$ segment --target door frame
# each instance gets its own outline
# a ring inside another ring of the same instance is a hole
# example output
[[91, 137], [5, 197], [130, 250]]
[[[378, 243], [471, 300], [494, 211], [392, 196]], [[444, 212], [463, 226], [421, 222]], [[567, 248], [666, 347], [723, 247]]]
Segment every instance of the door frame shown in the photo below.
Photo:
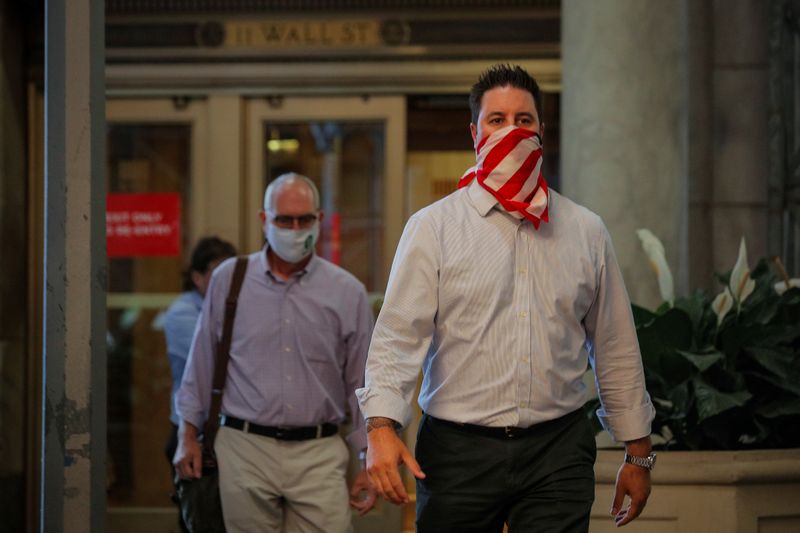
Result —
[[264, 188], [263, 178], [264, 160], [264, 123], [269, 121], [283, 123], [316, 120], [357, 121], [382, 121], [385, 125], [385, 143], [383, 215], [384, 221], [382, 279], [387, 279], [396, 246], [401, 235], [405, 220], [405, 188], [406, 104], [404, 96], [297, 96], [277, 99], [249, 98], [245, 100], [246, 162], [245, 202], [243, 211], [246, 222], [244, 226], [245, 242], [249, 250], [257, 249], [263, 245], [264, 238], [257, 221], [258, 212], [262, 209]]

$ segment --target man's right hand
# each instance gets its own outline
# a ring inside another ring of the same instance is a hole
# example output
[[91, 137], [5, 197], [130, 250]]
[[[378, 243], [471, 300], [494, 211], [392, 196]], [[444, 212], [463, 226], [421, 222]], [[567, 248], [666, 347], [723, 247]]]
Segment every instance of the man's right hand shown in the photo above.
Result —
[[[408, 503], [409, 499], [399, 472], [398, 465], [405, 464], [415, 477], [419, 479], [424, 479], [425, 475], [418, 464], [394, 429], [394, 422], [389, 419], [381, 418], [371, 418], [372, 423], [368, 425], [368, 433], [367, 470], [371, 483], [379, 494], [388, 501], [397, 504], [403, 504]], [[382, 421], [389, 421], [389, 424], [382, 425]]]
[[182, 420], [178, 436], [178, 445], [173, 460], [173, 464], [178, 475], [182, 479], [199, 479], [202, 475], [202, 450], [197, 438], [197, 429], [192, 425]]

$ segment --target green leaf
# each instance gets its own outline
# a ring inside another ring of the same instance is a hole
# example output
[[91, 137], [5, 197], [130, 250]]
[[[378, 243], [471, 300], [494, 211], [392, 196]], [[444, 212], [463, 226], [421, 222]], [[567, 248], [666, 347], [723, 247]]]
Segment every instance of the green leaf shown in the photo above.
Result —
[[766, 418], [776, 418], [782, 416], [787, 416], [800, 415], [800, 398], [788, 401], [782, 400], [771, 402], [756, 409], [756, 413]]
[[748, 391], [744, 390], [738, 391], [731, 393], [724, 393], [715, 388], [701, 378], [695, 378], [692, 380], [696, 401], [696, 406], [699, 422], [733, 408], [744, 406], [752, 396]]
[[772, 348], [752, 347], [745, 350], [746, 354], [763, 368], [769, 371], [775, 376], [784, 380], [789, 384], [796, 385], [796, 389], [800, 395], [800, 359], [791, 349], [785, 348]]
[[669, 418], [676, 419], [680, 419], [685, 418], [689, 403], [689, 389], [688, 380], [671, 389], [668, 394], [668, 399], [672, 404], [672, 411]]
[[776, 391], [782, 391], [791, 393], [800, 396], [800, 383], [788, 380], [781, 376], [777, 376], [771, 372], [750, 370], [744, 373], [751, 379], [758, 379], [772, 386], [772, 390], [769, 396], [773, 396]]
[[691, 363], [701, 372], [706, 370], [718, 362], [724, 360], [724, 355], [717, 351], [702, 353], [695, 353], [679, 350], [676, 352], [679, 354]]
[[687, 314], [681, 310], [673, 308], [661, 315], [656, 317], [649, 323], [637, 328], [637, 334], [648, 383], [663, 384], [665, 390], [684, 381], [698, 372], [695, 367], [684, 358], [677, 354], [677, 350], [690, 350], [692, 342], [692, 324]]
[[662, 315], [672, 307], [669, 302], [664, 301], [656, 310], [655, 313], [658, 315]]
[[638, 327], [641, 325], [645, 325], [651, 322], [658, 316], [656, 314], [644, 308], [634, 304], [631, 304], [635, 326]]
[[[800, 322], [796, 323], [782, 324], [771, 324], [764, 327], [762, 335], [752, 338], [752, 345], [771, 346], [775, 346], [783, 344], [791, 344], [796, 342], [800, 337]], [[746, 344], [751, 346], [751, 343]]]

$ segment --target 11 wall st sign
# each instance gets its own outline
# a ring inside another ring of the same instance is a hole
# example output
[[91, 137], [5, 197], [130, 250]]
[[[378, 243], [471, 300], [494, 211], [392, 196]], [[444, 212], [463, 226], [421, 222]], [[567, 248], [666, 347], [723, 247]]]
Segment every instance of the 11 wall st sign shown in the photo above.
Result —
[[320, 47], [351, 48], [372, 47], [382, 44], [380, 23], [374, 20], [328, 21], [300, 20], [296, 21], [227, 21], [224, 25], [224, 48], [297, 48]]

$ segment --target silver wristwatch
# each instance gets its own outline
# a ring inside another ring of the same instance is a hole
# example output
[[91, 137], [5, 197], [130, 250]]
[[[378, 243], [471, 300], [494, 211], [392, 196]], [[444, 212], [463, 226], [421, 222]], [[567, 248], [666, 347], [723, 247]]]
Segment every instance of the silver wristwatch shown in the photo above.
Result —
[[625, 463], [636, 465], [651, 471], [654, 468], [656, 460], [656, 454], [651, 452], [648, 456], [644, 457], [637, 456], [633, 456], [626, 453], [625, 456]]

